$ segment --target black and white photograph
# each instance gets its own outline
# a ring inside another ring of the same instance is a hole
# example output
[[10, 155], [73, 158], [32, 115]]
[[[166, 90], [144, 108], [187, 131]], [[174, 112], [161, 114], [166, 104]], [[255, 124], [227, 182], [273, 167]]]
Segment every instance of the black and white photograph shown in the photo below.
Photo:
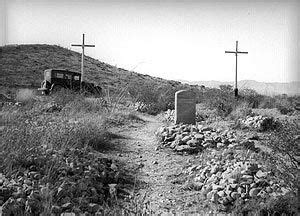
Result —
[[296, 216], [300, 211], [300, 0], [0, 0], [0, 216], [40, 216], [147, 215], [189, 215]]

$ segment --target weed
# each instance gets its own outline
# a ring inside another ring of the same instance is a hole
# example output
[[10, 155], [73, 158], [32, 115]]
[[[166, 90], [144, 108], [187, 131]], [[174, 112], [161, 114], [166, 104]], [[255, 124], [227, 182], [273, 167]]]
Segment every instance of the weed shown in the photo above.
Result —
[[133, 99], [133, 101], [138, 103], [144, 106], [140, 111], [145, 112], [152, 115], [155, 115], [162, 111], [165, 111], [169, 109], [174, 109], [175, 92], [179, 89], [170, 85], [158, 85], [156, 82], [152, 81], [153, 82], [146, 81], [143, 81], [139, 82], [132, 82], [128, 87], [128, 91], [131, 96]]
[[105, 121], [105, 125], [110, 126], [117, 126], [130, 125], [130, 123], [141, 123], [145, 121], [139, 117], [134, 113], [129, 111], [116, 111], [107, 116], [107, 117]]
[[84, 95], [77, 92], [75, 92], [69, 89], [65, 89], [63, 88], [53, 94], [52, 94], [51, 98], [53, 102], [59, 105], [64, 106], [69, 103], [76, 100], [80, 100], [83, 101], [84, 97]]
[[[103, 152], [111, 150], [115, 147], [110, 140], [118, 137], [114, 134], [110, 133], [107, 129], [114, 126], [127, 125], [133, 122], [140, 122], [144, 121], [133, 112], [126, 110], [119, 104], [115, 106], [114, 110], [110, 109], [104, 109], [100, 98], [86, 98], [82, 95], [65, 90], [46, 98], [44, 102], [35, 101], [32, 107], [25, 106], [19, 107], [8, 107], [2, 110], [0, 116], [3, 121], [4, 126], [1, 130], [0, 149], [0, 173], [5, 174], [8, 178], [15, 175], [16, 172], [26, 170], [33, 166], [37, 167], [40, 171], [43, 177], [43, 183], [50, 183], [41, 190], [41, 199], [43, 206], [43, 215], [50, 215], [51, 208], [57, 201], [57, 197], [54, 196], [56, 188], [59, 186], [57, 182], [61, 182], [62, 172], [67, 167], [65, 156], [70, 153], [69, 149], [75, 149], [73, 153], [79, 152], [83, 152], [83, 156], [89, 158], [90, 153], [98, 151]], [[121, 200], [114, 200], [115, 206], [111, 203], [107, 206], [103, 203], [103, 212], [110, 214], [115, 212], [127, 214], [138, 213], [145, 211], [144, 204], [137, 201], [129, 202], [129, 209], [121, 205]], [[42, 107], [50, 101], [52, 103], [58, 103], [64, 108], [60, 111], [54, 112], [44, 112]], [[129, 176], [120, 171], [118, 179], [123, 184], [129, 185], [131, 180]], [[80, 155], [73, 155], [72, 160], [76, 156], [81, 157]], [[72, 179], [77, 183], [77, 179]]]
[[298, 179], [299, 175], [299, 157], [300, 153], [299, 138], [300, 131], [299, 124], [293, 121], [282, 121], [280, 125], [278, 125], [276, 129], [268, 135], [268, 137], [265, 141], [265, 145], [271, 148], [272, 152], [266, 155], [268, 162], [275, 172], [288, 182], [289, 182], [292, 187], [300, 187]]
[[241, 202], [241, 200], [236, 201], [235, 205], [233, 206], [231, 214], [236, 215], [254, 215], [252, 216], [258, 215], [262, 215], [260, 216], [267, 215], [297, 215], [298, 210], [297, 207], [298, 206], [297, 199], [295, 199], [295, 194], [291, 193], [287, 193], [289, 194], [282, 195], [278, 197], [274, 197], [269, 199], [265, 202], [262, 202], [262, 200], [258, 198], [257, 199], [253, 199], [246, 203]]
[[234, 120], [242, 119], [252, 114], [252, 110], [253, 109], [249, 108], [249, 104], [247, 102], [243, 102], [239, 104], [233, 111], [230, 115], [230, 118]]

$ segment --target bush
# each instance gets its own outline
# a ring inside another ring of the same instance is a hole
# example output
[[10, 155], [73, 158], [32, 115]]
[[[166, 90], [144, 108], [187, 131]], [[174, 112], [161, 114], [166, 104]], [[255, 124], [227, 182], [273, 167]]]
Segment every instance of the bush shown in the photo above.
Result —
[[211, 89], [207, 89], [205, 93], [203, 93], [202, 98], [203, 96], [203, 100], [207, 105], [208, 107], [212, 109], [216, 109], [219, 116], [225, 117], [229, 115], [233, 110], [237, 103], [237, 102], [232, 92], [233, 92], [232, 86], [228, 85], [222, 85], [221, 84], [220, 89], [213, 88]]
[[243, 103], [248, 105], [243, 105], [245, 108], [256, 109], [256, 108], [269, 109], [277, 108], [281, 114], [292, 114], [295, 109], [296, 105], [300, 100], [300, 96], [295, 96], [279, 95], [272, 97], [258, 94], [257, 92], [251, 89], [244, 89], [240, 90], [238, 99], [235, 98], [233, 92], [233, 87], [229, 85], [220, 85], [220, 88], [206, 88], [203, 90], [196, 91], [197, 95], [197, 101], [203, 103], [204, 101], [209, 108], [217, 110], [219, 116], [225, 117], [229, 115], [233, 111], [237, 109]]
[[260, 103], [261, 103], [265, 96], [258, 94], [255, 90], [249, 89], [242, 89], [240, 92], [240, 96], [245, 103], [248, 103], [248, 107], [251, 108], [258, 108]]
[[284, 95], [279, 95], [272, 97], [268, 96], [264, 96], [264, 97], [261, 102], [260, 101], [259, 108], [269, 109], [276, 108], [277, 108], [281, 114], [285, 115], [290, 114], [294, 111], [295, 104], [300, 100], [300, 97], [298, 96], [289, 96], [282, 94]]
[[253, 109], [249, 108], [249, 104], [247, 102], [243, 102], [239, 104], [230, 115], [231, 119], [236, 120], [244, 118], [247, 116], [251, 115], [252, 114], [252, 110]]
[[164, 85], [157, 85], [154, 81], [153, 83], [148, 81], [141, 81], [139, 82], [133, 82], [129, 85], [128, 90], [129, 93], [133, 99], [133, 101], [144, 105], [145, 109], [142, 111], [150, 114], [155, 115], [162, 111], [165, 111], [169, 109], [174, 109], [175, 92], [179, 90], [179, 89], [168, 84]]
[[237, 215], [254, 215], [252, 216], [261, 215], [261, 216], [268, 215], [297, 215], [296, 213], [298, 212], [297, 207], [298, 206], [297, 199], [295, 199], [295, 194], [291, 193], [289, 193], [278, 197], [269, 199], [267, 202], [263, 202], [259, 199], [254, 199], [249, 202], [245, 205], [240, 204], [242, 203], [237, 202], [233, 208], [233, 210], [230, 214]]
[[73, 91], [69, 89], [68, 89], [63, 88], [51, 95], [52, 100], [57, 104], [61, 106], [64, 106], [69, 103], [73, 101], [78, 100], [83, 101], [84, 99], [84, 95], [77, 92]]
[[205, 121], [203, 120], [210, 121], [216, 121], [216, 120], [218, 117], [217, 111], [216, 109], [212, 109], [208, 107], [207, 106], [207, 105], [203, 103], [198, 103], [200, 104], [196, 104], [196, 121]]
[[300, 186], [299, 177], [299, 166], [300, 148], [299, 144], [300, 138], [300, 128], [298, 123], [294, 121], [288, 121], [286, 120], [281, 122], [273, 132], [269, 134], [264, 144], [269, 147], [272, 151], [262, 154], [263, 158], [275, 174], [286, 182], [292, 188], [294, 188], [294, 191], [297, 192], [297, 197], [300, 197], [299, 190]]
[[278, 96], [274, 98], [276, 99], [276, 103], [275, 101], [275, 107], [278, 109], [281, 114], [286, 115], [292, 112], [294, 109], [292, 105], [291, 101], [288, 100], [288, 98], [283, 96], [283, 97]]

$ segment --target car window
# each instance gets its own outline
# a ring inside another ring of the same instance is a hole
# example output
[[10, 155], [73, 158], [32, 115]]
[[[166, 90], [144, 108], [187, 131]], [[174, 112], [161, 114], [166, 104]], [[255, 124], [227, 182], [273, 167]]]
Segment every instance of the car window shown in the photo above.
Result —
[[62, 73], [57, 72], [56, 74], [56, 78], [63, 78], [64, 76], [64, 74]]
[[51, 74], [50, 71], [45, 71], [44, 74], [45, 79], [48, 80], [51, 78]]
[[71, 79], [73, 77], [69, 74], [65, 74], [65, 79]]

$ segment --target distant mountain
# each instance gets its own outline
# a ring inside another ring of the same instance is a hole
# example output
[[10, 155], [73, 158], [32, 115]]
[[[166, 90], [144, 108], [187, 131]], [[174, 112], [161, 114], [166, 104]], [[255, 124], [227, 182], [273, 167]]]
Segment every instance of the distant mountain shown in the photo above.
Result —
[[[276, 95], [280, 94], [295, 95], [300, 95], [300, 82], [281, 83], [275, 82], [277, 83], [271, 83], [259, 82], [252, 80], [243, 80], [238, 82], [238, 88], [241, 89], [249, 88], [254, 90], [260, 94], [267, 95]], [[203, 85], [206, 87], [218, 88], [221, 85], [234, 85], [234, 82], [209, 81], [189, 81], [179, 80], [180, 82], [189, 84], [194, 85]]]

